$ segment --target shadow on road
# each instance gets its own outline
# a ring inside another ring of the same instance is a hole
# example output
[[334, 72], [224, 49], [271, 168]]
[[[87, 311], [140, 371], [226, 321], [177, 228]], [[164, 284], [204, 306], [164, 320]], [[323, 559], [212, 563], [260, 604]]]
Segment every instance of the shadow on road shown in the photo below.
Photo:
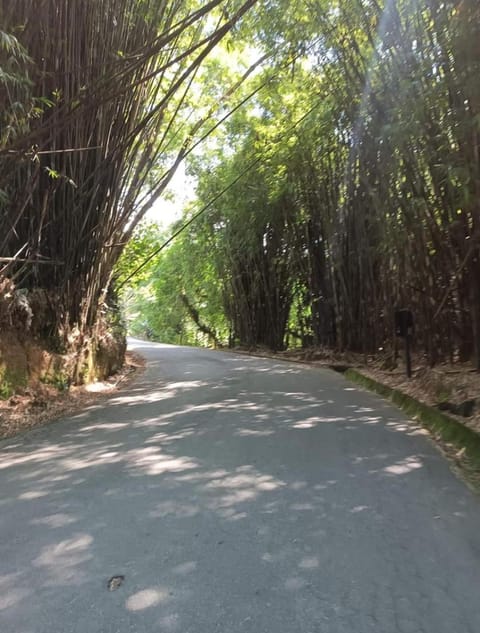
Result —
[[[127, 392], [112, 398], [106, 406], [92, 407], [69, 420], [0, 445], [0, 620], [2, 633], [46, 631], [49, 618], [44, 606], [70, 612], [74, 631], [131, 631], [141, 614], [146, 631], [337, 631], [341, 632], [386, 631], [470, 631], [470, 619], [459, 628], [459, 599], [470, 601], [461, 583], [444, 571], [457, 558], [457, 572], [473, 580], [464, 551], [474, 547], [470, 526], [480, 518], [477, 507], [424, 437], [421, 430], [377, 398], [356, 389], [336, 375], [312, 373], [288, 364], [222, 356], [222, 377], [202, 378], [191, 368], [160, 384], [155, 360], [142, 380]], [[125, 583], [114, 592], [107, 592], [107, 580], [115, 574], [125, 575]], [[432, 476], [440, 487], [432, 490]]]

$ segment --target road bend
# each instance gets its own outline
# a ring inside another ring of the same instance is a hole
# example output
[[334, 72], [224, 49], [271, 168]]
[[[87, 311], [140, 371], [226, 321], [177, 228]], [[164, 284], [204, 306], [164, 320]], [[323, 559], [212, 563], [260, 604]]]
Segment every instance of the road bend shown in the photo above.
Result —
[[127, 389], [68, 418], [0, 443], [0, 633], [414, 633], [480, 633], [480, 509], [479, 500], [450, 470], [447, 462], [417, 425], [377, 396], [365, 392], [329, 370], [232, 354], [134, 341], [129, 345], [147, 358], [147, 369]]

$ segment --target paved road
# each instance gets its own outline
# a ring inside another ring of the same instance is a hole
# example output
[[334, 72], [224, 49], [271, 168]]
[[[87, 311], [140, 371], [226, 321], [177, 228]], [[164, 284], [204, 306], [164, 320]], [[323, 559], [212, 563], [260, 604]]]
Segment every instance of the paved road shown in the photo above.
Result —
[[[71, 418], [0, 444], [0, 633], [480, 633], [480, 502], [451, 473], [445, 461], [425, 437], [382, 400], [353, 386], [334, 372], [228, 354], [134, 342], [133, 346], [149, 359], [147, 372], [128, 391], [111, 398], [106, 406], [95, 406]], [[106, 581], [115, 574], [126, 577], [119, 589], [109, 592]]]

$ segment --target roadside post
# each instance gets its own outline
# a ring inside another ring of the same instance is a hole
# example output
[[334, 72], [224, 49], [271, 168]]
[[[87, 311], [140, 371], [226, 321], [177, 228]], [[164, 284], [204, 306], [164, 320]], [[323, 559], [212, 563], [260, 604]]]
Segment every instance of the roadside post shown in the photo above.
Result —
[[404, 339], [405, 343], [405, 350], [406, 372], [408, 378], [411, 378], [412, 373], [411, 364], [411, 342], [414, 330], [414, 324], [413, 315], [411, 311], [407, 309], [397, 309], [395, 312], [395, 332], [396, 336]]

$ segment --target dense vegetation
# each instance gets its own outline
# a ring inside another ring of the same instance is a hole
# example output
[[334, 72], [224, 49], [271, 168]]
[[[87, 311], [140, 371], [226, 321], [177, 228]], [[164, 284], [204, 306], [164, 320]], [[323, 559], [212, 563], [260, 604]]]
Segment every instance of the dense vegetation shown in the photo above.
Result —
[[[157, 257], [152, 259], [126, 293], [133, 329], [172, 342], [265, 345], [276, 350], [288, 345], [325, 345], [369, 353], [392, 345], [394, 307], [409, 307], [415, 315], [417, 349], [433, 364], [441, 359], [472, 359], [480, 369], [480, 7], [476, 0], [388, 0], [340, 0], [325, 2], [270, 3], [251, 28], [251, 47], [275, 55], [241, 87], [244, 95], [253, 94], [190, 162], [189, 171], [198, 179], [197, 202], [185, 212], [185, 222], [206, 205], [206, 211]], [[165, 237], [144, 228], [138, 237], [147, 255]], [[121, 277], [130, 261], [140, 262], [130, 249]]]
[[219, 93], [216, 100], [193, 98], [191, 92], [211, 51], [239, 25], [242, 17], [255, 4], [255, 0], [214, 0], [210, 2], [145, 0], [0, 0], [0, 328], [15, 326], [41, 336], [58, 349], [66, 351], [93, 347], [108, 308], [113, 268], [131, 232], [157, 197], [162, 193], [193, 141], [204, 136], [216, 121], [224, 100]]
[[[170, 342], [259, 345], [280, 349], [288, 345], [323, 345], [369, 353], [392, 345], [394, 307], [410, 307], [415, 314], [417, 346], [432, 364], [443, 358], [480, 361], [480, 9], [476, 0], [309, 0], [260, 2], [253, 0], [172, 1], [150, 0], [0, 0], [0, 327], [12, 322], [12, 302], [25, 311], [23, 325], [62, 349], [87, 350], [105, 324], [112, 300], [112, 278], [127, 305], [132, 331]], [[189, 225], [136, 275], [124, 283], [139, 264], [169, 236], [140, 221], [165, 190], [180, 162], [185, 159], [197, 185], [197, 198], [175, 230]], [[116, 264], [132, 233], [134, 238]]]

